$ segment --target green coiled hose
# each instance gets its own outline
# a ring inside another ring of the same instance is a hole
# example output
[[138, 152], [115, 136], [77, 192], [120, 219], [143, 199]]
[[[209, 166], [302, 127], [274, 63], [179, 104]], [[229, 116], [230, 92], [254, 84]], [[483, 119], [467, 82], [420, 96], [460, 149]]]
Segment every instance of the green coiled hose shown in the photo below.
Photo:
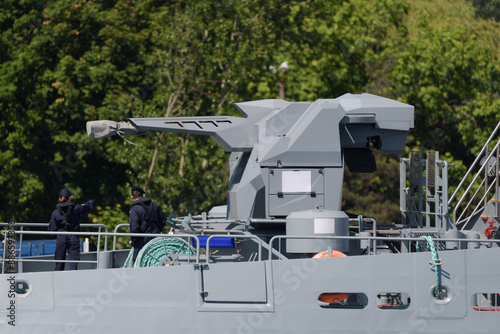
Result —
[[179, 253], [192, 256], [196, 254], [195, 249], [185, 240], [181, 238], [168, 238], [158, 237], [149, 241], [140, 251], [137, 256], [136, 261], [132, 264], [132, 260], [134, 249], [132, 248], [129, 253], [124, 265], [125, 268], [136, 267], [157, 267], [160, 263], [168, 254], [175, 253]]

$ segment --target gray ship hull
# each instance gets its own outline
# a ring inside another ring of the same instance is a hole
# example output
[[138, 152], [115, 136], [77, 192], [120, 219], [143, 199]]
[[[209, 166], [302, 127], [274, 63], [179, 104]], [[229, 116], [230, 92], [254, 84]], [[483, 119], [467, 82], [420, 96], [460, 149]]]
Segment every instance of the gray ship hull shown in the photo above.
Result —
[[[500, 293], [497, 248], [457, 251], [441, 251], [443, 284], [448, 290], [448, 301], [437, 300], [431, 293], [436, 282], [434, 273], [429, 264], [430, 253], [418, 253], [315, 259], [278, 260], [203, 265], [199, 267], [189, 265], [165, 267], [91, 270], [13, 274], [17, 281], [25, 281], [31, 287], [28, 294], [15, 297], [15, 326], [9, 325], [8, 304], [12, 299], [2, 298], [1, 333], [121, 333], [236, 333], [402, 333], [498, 333], [500, 329], [500, 313], [476, 311], [472, 302], [476, 293]], [[367, 302], [363, 309], [321, 308], [317, 296], [326, 292], [366, 294]], [[377, 295], [388, 292], [408, 294], [412, 300], [408, 309], [382, 309], [377, 306]], [[0, 283], [1, 291], [9, 291], [8, 274]]]

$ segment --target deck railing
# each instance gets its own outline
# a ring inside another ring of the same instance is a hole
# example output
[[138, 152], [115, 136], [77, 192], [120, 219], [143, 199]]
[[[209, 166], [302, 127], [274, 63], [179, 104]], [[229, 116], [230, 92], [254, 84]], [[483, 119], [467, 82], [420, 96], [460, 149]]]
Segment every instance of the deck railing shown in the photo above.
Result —
[[[497, 190], [499, 186], [499, 178], [500, 172], [499, 168], [500, 146], [500, 140], [497, 139], [497, 133], [500, 129], [500, 122], [499, 122], [488, 139], [452, 195], [451, 195], [447, 205], [451, 207], [452, 203], [466, 185], [469, 178], [473, 176], [463, 194], [458, 200], [453, 211], [453, 223], [458, 224], [463, 218], [468, 217], [462, 226], [462, 231], [478, 211], [486, 207], [493, 190], [493, 196], [495, 203], [495, 213], [493, 218], [498, 219], [499, 207]], [[498, 140], [493, 149], [489, 151], [490, 144], [494, 142], [494, 140]], [[471, 189], [476, 188], [472, 195]]]
[[[255, 235], [247, 234], [230, 234], [226, 233], [222, 234], [218, 233], [208, 236], [205, 247], [200, 247], [200, 238], [193, 234], [165, 234], [98, 232], [66, 232], [44, 231], [29, 231], [21, 230], [3, 231], [4, 257], [2, 268], [4, 268], [8, 261], [5, 261], [7, 238], [13, 235], [17, 236], [21, 239], [23, 235], [53, 236], [56, 235], [76, 235], [80, 237], [90, 236], [94, 236], [98, 238], [116, 237], [150, 237], [173, 238], [182, 238], [186, 240], [190, 243], [194, 238], [196, 241], [195, 246], [196, 250], [195, 255], [187, 256], [188, 260], [192, 257], [194, 258], [193, 264], [201, 265], [201, 256], [203, 256], [203, 261], [209, 264], [210, 260], [211, 249], [210, 242], [215, 238], [251, 239], [255, 241], [256, 245], [256, 252], [255, 256], [249, 256], [244, 260], [251, 261], [274, 260], [281, 247], [274, 248], [277, 240], [280, 244], [283, 240], [292, 239], [301, 239], [336, 240], [363, 241], [367, 248], [366, 255], [378, 255], [383, 247], [385, 241], [400, 243], [403, 250], [403, 242], [408, 245], [428, 242], [421, 238], [413, 237], [387, 236], [387, 237], [363, 235], [364, 236], [313, 236], [301, 235], [293, 236], [279, 235], [272, 237], [267, 244]], [[478, 248], [482, 245], [486, 245], [490, 247], [498, 242], [482, 239], [452, 238], [436, 238], [432, 241], [442, 246], [436, 249], [451, 249]], [[17, 271], [22, 272], [22, 263], [29, 262], [64, 262], [93, 263], [97, 269], [103, 268], [100, 263], [101, 259], [100, 253], [107, 251], [98, 247], [96, 251], [96, 260], [60, 260], [32, 257], [22, 257], [20, 249], [16, 249], [20, 254], [11, 260], [18, 264]], [[269, 251], [267, 259], [262, 258], [264, 244]], [[409, 253], [413, 251], [415, 247], [405, 246]], [[454, 247], [444, 247], [448, 243], [453, 243]], [[386, 248], [383, 253], [388, 253]], [[7, 273], [3, 269], [1, 273]], [[282, 261], [287, 258], [281, 257]]]
[[[173, 238], [187, 238], [189, 243], [191, 239], [196, 239], [196, 251], [194, 257], [196, 265], [200, 263], [200, 244], [199, 239], [196, 235], [182, 234], [160, 234], [138, 233], [121, 233], [99, 232], [80, 232], [72, 231], [68, 232], [52, 231], [43, 231], [7, 230], [1, 230], [3, 237], [2, 241], [3, 245], [2, 273], [6, 272], [5, 268], [10, 260], [11, 261], [21, 264], [18, 268], [22, 273], [22, 262], [62, 262], [66, 263], [70, 262], [75, 263], [92, 263], [96, 264], [96, 268], [100, 268], [101, 253], [107, 250], [102, 250], [98, 245], [96, 252], [96, 260], [66, 260], [44, 259], [33, 257], [21, 257], [21, 248], [16, 248], [14, 254], [18, 253], [20, 255], [12, 258], [5, 256], [10, 252], [7, 252], [8, 238], [13, 235], [17, 236], [21, 239], [23, 235], [34, 235], [46, 237], [51, 237], [57, 235], [75, 235], [79, 237], [94, 236], [98, 238], [99, 241], [102, 236], [107, 240], [108, 237], [150, 237]], [[8, 226], [8, 223], [0, 223], [0, 226]]]

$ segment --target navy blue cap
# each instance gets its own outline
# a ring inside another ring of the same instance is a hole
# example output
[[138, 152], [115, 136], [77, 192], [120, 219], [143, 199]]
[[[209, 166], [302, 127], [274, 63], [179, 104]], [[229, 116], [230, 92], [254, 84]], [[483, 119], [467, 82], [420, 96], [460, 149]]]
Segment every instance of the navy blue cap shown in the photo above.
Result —
[[59, 197], [71, 197], [69, 196], [74, 195], [74, 193], [69, 190], [70, 189], [65, 188], [61, 189], [61, 190], [59, 194]]
[[131, 186], [131, 193], [133, 194], [134, 191], [138, 191], [139, 193], [144, 194], [145, 192], [142, 188], [137, 186], [133, 186], [132, 188]]

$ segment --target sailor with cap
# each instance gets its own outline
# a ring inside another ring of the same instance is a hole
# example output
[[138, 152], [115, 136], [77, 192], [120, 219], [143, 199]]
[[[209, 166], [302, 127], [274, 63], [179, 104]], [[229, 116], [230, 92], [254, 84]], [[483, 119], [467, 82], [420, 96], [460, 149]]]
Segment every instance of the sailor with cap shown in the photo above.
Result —
[[[63, 188], [59, 194], [58, 204], [52, 214], [49, 224], [48, 231], [80, 231], [80, 216], [91, 211], [94, 205], [94, 200], [90, 200], [83, 204], [76, 205], [71, 200], [71, 196], [75, 194], [66, 188]], [[80, 239], [74, 235], [57, 235], [55, 255], [55, 260], [65, 260], [66, 256], [66, 251], [68, 251], [69, 260], [80, 260]], [[63, 271], [65, 267], [65, 262], [57, 262], [55, 266], [56, 271]], [[69, 262], [69, 270], [76, 270], [78, 263], [76, 262]]]
[[[157, 234], [161, 233], [165, 224], [163, 217], [159, 208], [151, 199], [152, 198], [145, 197], [145, 191], [141, 188], [137, 186], [133, 186], [131, 189], [131, 197], [133, 201], [130, 212], [130, 219], [129, 221], [131, 233], [150, 233]], [[131, 237], [131, 244], [134, 248], [134, 251], [132, 260], [134, 263], [139, 252], [144, 245], [152, 239], [152, 237]]]

